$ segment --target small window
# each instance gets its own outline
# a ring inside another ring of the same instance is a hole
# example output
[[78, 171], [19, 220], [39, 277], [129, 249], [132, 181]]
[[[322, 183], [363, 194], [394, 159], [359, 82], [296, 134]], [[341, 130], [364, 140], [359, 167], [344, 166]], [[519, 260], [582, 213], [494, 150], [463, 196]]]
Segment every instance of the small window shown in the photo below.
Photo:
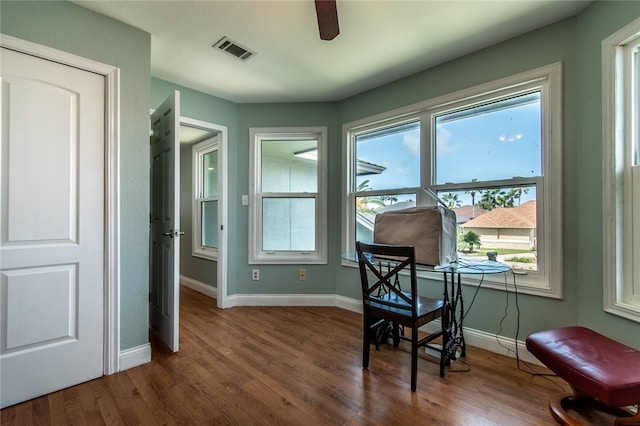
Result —
[[640, 221], [640, 28], [640, 19], [637, 19], [602, 42], [603, 65], [603, 208], [604, 228], [603, 232], [604, 306], [605, 311], [640, 322]]
[[326, 128], [305, 128], [303, 129], [251, 129], [250, 136], [252, 145], [251, 160], [250, 254], [249, 263], [326, 263], [326, 214], [324, 189], [326, 185], [325, 167]]
[[354, 136], [355, 161], [354, 168], [356, 186], [353, 195], [355, 210], [354, 222], [355, 228], [355, 241], [373, 242], [373, 231], [376, 215], [388, 208], [415, 207], [420, 187], [421, 178], [420, 161], [420, 117], [412, 117], [405, 122], [395, 122], [390, 125], [356, 134]]
[[194, 190], [193, 221], [193, 256], [216, 260], [218, 253], [218, 232], [219, 228], [218, 211], [219, 198], [218, 193], [219, 168], [218, 155], [218, 135], [194, 145], [192, 149], [193, 154]]

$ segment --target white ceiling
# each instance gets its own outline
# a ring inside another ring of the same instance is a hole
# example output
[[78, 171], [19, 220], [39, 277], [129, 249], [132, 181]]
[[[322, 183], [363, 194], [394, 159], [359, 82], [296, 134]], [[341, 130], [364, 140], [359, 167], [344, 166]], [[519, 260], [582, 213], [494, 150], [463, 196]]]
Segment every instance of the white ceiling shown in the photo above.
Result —
[[[153, 1], [72, 0], [77, 4], [151, 33], [151, 72], [152, 76], [238, 103], [273, 102], [337, 101], [387, 83], [578, 13], [590, 1], [558, 0], [442, 0], [384, 1], [362, 0], [337, 0], [340, 34], [332, 41], [322, 41], [319, 37], [313, 0], [263, 0]], [[211, 47], [224, 36], [257, 53], [246, 62]]]

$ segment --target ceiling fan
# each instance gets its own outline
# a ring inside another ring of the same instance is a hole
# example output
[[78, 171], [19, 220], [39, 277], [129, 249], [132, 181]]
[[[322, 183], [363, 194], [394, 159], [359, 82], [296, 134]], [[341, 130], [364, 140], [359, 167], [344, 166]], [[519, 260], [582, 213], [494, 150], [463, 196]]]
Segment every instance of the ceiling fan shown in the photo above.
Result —
[[329, 41], [334, 39], [339, 33], [339, 28], [338, 21], [336, 0], [315, 0], [315, 4], [320, 37], [323, 40]]

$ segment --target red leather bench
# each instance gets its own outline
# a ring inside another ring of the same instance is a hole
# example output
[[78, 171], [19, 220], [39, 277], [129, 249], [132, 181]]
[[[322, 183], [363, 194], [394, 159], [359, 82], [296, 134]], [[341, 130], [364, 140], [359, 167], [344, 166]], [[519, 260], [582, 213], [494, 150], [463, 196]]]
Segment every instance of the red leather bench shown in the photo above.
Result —
[[[581, 327], [565, 327], [534, 333], [526, 338], [526, 348], [547, 367], [570, 384], [574, 394], [562, 394], [551, 397], [549, 404], [550, 411], [556, 420], [563, 425], [580, 425], [577, 421], [568, 415], [562, 404], [592, 402], [596, 406], [609, 409], [616, 413], [615, 425], [640, 424], [640, 352], [587, 328]], [[635, 406], [637, 411], [635, 415], [622, 407]]]

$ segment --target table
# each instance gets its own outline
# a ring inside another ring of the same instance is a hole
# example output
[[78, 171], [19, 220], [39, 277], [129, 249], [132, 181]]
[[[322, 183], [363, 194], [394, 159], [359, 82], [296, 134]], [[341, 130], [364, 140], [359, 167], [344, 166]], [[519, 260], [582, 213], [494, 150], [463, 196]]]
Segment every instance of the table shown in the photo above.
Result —
[[[447, 365], [460, 357], [466, 357], [466, 345], [463, 332], [464, 310], [464, 304], [461, 287], [461, 275], [485, 275], [510, 272], [511, 268], [507, 265], [497, 261], [468, 258], [461, 258], [449, 265], [435, 266], [416, 264], [416, 271], [442, 273], [444, 285], [443, 298], [445, 309], [442, 318], [447, 344], [442, 349], [446, 353]], [[341, 254], [342, 259], [354, 262], [358, 261], [356, 251]], [[377, 259], [386, 265], [395, 263], [392, 259], [385, 258]]]

